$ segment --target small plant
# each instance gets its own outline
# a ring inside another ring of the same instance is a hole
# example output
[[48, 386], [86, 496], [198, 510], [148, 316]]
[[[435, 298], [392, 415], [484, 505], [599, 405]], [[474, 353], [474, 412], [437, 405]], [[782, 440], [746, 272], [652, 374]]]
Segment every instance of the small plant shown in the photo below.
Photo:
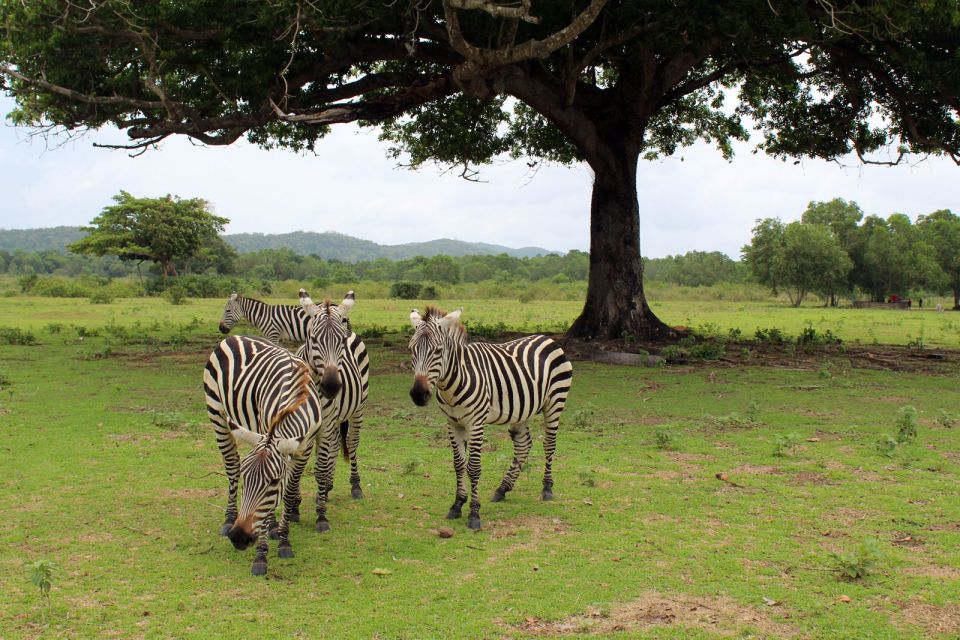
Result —
[[373, 324], [360, 331], [358, 335], [361, 339], [365, 340], [379, 338], [386, 334], [388, 330], [386, 326], [382, 325]]
[[714, 340], [710, 340], [693, 345], [690, 347], [688, 352], [690, 357], [696, 360], [718, 360], [725, 355], [726, 345], [722, 342]]
[[46, 607], [49, 608], [50, 602], [50, 593], [55, 575], [60, 569], [59, 565], [51, 561], [45, 560], [32, 561], [25, 564], [31, 583], [38, 588]]
[[657, 429], [654, 433], [655, 446], [660, 450], [674, 450], [676, 447], [676, 435], [674, 431], [667, 429]]
[[583, 486], [592, 488], [596, 486], [596, 473], [592, 470], [583, 470], [578, 473], [579, 477], [580, 483]]
[[175, 285], [170, 287], [165, 291], [164, 296], [171, 304], [177, 306], [185, 304], [187, 301], [187, 290], [183, 287], [179, 285]]
[[757, 342], [762, 342], [779, 345], [787, 342], [788, 338], [779, 328], [775, 327], [767, 329], [762, 329], [758, 327], [756, 330], [754, 335]]
[[879, 541], [871, 536], [863, 540], [857, 550], [843, 554], [831, 553], [835, 563], [835, 568], [841, 578], [847, 580], [859, 580], [868, 576], [883, 557], [883, 551]]
[[801, 437], [797, 434], [792, 432], [785, 434], [774, 434], [773, 438], [774, 444], [772, 455], [776, 457], [785, 457], [789, 456], [793, 449], [799, 444]]
[[403, 475], [412, 475], [416, 474], [418, 470], [423, 464], [420, 458], [415, 457], [408, 460], [403, 466]]
[[99, 336], [99, 330], [94, 328], [95, 329], [89, 329], [84, 326], [77, 326], [76, 330], [78, 337], [81, 338], [95, 337]]
[[903, 407], [899, 410], [896, 422], [898, 429], [896, 441], [901, 444], [911, 442], [917, 438], [917, 412], [914, 407], [909, 405]]
[[925, 347], [925, 336], [924, 327], [922, 323], [921, 325], [919, 333], [915, 338], [911, 337], [908, 341], [906, 346], [910, 349], [915, 350], [922, 351]]
[[32, 333], [24, 331], [15, 327], [0, 327], [0, 344], [19, 345], [30, 346], [36, 344], [36, 338]]
[[745, 412], [745, 418], [751, 423], [755, 423], [759, 422], [760, 410], [760, 406], [755, 400], [751, 400], [749, 403]]
[[833, 375], [826, 363], [824, 363], [818, 371], [818, 377], [822, 380], [828, 381], [833, 379]]
[[661, 350], [660, 355], [666, 361], [673, 361], [675, 362], [683, 359], [686, 355], [686, 351], [677, 345], [668, 345]]
[[574, 428], [581, 430], [585, 430], [589, 428], [595, 413], [595, 406], [587, 402], [587, 404], [573, 412], [571, 418]]
[[0, 370], [0, 391], [8, 387], [12, 386], [12, 381], [4, 370]]
[[877, 440], [874, 445], [875, 450], [881, 455], [888, 458], [892, 458], [896, 451], [898, 444], [897, 440], [893, 436], [886, 435]]
[[954, 427], [956, 423], [956, 418], [946, 410], [940, 409], [937, 414], [936, 420], [939, 425], [944, 428], [950, 429]]
[[50, 323], [46, 325], [45, 330], [48, 333], [52, 335], [59, 334], [62, 330], [64, 326], [62, 323]]

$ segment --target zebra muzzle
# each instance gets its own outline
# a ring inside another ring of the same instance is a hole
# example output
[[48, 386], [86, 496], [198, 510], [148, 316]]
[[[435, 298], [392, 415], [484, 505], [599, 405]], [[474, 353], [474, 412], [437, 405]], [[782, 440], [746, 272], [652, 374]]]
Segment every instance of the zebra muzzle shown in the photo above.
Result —
[[238, 550], [244, 550], [250, 546], [256, 539], [252, 532], [247, 529], [243, 522], [237, 522], [230, 530], [227, 535], [234, 547]]
[[430, 384], [426, 376], [418, 375], [415, 378], [413, 386], [410, 391], [410, 397], [417, 406], [426, 406], [430, 400], [431, 394]]
[[333, 398], [338, 394], [341, 388], [341, 382], [336, 367], [326, 367], [319, 383], [319, 388], [322, 395], [327, 398]]
[[231, 327], [227, 325], [223, 322], [222, 321], [219, 325], [219, 329], [222, 334], [227, 334], [231, 331]]

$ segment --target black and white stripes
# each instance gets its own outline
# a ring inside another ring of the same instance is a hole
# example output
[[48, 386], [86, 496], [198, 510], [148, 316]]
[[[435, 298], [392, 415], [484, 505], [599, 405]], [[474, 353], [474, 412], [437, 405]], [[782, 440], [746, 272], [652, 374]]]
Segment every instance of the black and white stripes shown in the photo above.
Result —
[[415, 330], [410, 342], [415, 380], [409, 395], [417, 405], [424, 406], [436, 388], [438, 404], [448, 419], [448, 430], [457, 478], [456, 496], [447, 518], [458, 518], [467, 499], [465, 472], [470, 481], [470, 512], [468, 527], [480, 529], [478, 486], [480, 471], [480, 455], [485, 424], [507, 424], [514, 444], [514, 458], [493, 497], [493, 501], [500, 501], [512, 489], [531, 448], [531, 438], [527, 421], [536, 414], [543, 413], [545, 426], [544, 446], [545, 460], [542, 496], [546, 501], [553, 498], [552, 466], [560, 417], [571, 385], [572, 368], [558, 343], [544, 336], [530, 336], [503, 344], [467, 343], [465, 329], [459, 322], [460, 310], [446, 314], [429, 306], [424, 317], [415, 310], [409, 316]]
[[219, 327], [221, 333], [227, 334], [240, 320], [245, 320], [258, 328], [266, 340], [279, 346], [281, 340], [302, 343], [306, 340], [307, 330], [309, 319], [300, 305], [271, 305], [258, 300], [241, 296], [233, 292], [225, 305], [224, 311]]
[[[205, 367], [203, 379], [208, 416], [216, 431], [218, 447], [223, 457], [228, 481], [228, 501], [221, 533], [228, 536], [236, 548], [245, 549], [256, 539], [256, 557], [251, 570], [256, 575], [265, 575], [268, 530], [280, 498], [285, 506], [277, 529], [280, 558], [293, 556], [288, 536], [288, 527], [300, 500], [299, 482], [321, 423], [321, 402], [311, 382], [309, 369], [302, 360], [261, 338], [240, 336], [224, 339], [212, 352]], [[254, 446], [253, 450], [241, 462], [237, 447], [238, 440]], [[239, 511], [236, 504], [239, 478], [243, 479], [243, 493]]]

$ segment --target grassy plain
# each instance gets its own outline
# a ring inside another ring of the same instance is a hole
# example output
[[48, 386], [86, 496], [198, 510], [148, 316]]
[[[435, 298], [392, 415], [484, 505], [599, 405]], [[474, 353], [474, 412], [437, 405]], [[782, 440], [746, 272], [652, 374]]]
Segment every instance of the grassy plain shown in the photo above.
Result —
[[[219, 336], [215, 329], [223, 302], [193, 300], [183, 307], [148, 298], [92, 306], [87, 300], [0, 298], [0, 327], [33, 332], [37, 345], [0, 345], [0, 511], [1, 638], [203, 638], [253, 635], [262, 638], [521, 638], [541, 636], [643, 638], [786, 637], [801, 638], [952, 638], [960, 635], [960, 399], [952, 365], [927, 374], [852, 368], [849, 360], [834, 357], [767, 367], [705, 365], [648, 369], [575, 362], [574, 386], [560, 432], [554, 502], [539, 501], [540, 449], [504, 503], [483, 503], [481, 532], [442, 519], [454, 493], [453, 473], [440, 410], [411, 405], [404, 338], [396, 334], [369, 340], [374, 377], [360, 450], [365, 500], [353, 502], [342, 463], [329, 512], [332, 532], [314, 533], [308, 499], [290, 537], [297, 557], [280, 561], [273, 548], [266, 580], [248, 575], [253, 552], [237, 552], [217, 534], [226, 493], [220, 457], [205, 418], [200, 380], [202, 365]], [[777, 327], [794, 336], [807, 325], [851, 341], [907, 344], [923, 334], [926, 345], [959, 346], [960, 323], [948, 313], [783, 308], [763, 303], [674, 301], [655, 306], [668, 324], [742, 329]], [[444, 301], [446, 307], [464, 305], [467, 320], [528, 330], [568, 322], [579, 310], [578, 302]], [[412, 303], [359, 298], [353, 317], [355, 327], [401, 327]], [[513, 454], [504, 428], [488, 428], [481, 495], [488, 498]], [[57, 562], [48, 607], [30, 582], [24, 562]], [[907, 404], [917, 408], [917, 440], [891, 446], [885, 438], [898, 434], [897, 412]], [[867, 571], [862, 579], [843, 580], [841, 569]], [[449, 525], [454, 537], [440, 539], [436, 530]]]

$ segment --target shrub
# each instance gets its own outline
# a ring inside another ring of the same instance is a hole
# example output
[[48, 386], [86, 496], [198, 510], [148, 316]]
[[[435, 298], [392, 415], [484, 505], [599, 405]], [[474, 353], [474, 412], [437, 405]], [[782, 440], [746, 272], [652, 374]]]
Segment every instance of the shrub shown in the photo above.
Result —
[[886, 435], [877, 440], [874, 445], [875, 450], [881, 455], [888, 458], [892, 458], [898, 445], [897, 441], [893, 436]]
[[675, 432], [669, 429], [657, 429], [654, 433], [654, 439], [656, 448], [660, 450], [672, 450], [676, 448], [676, 436]]
[[24, 331], [15, 327], [0, 327], [0, 344], [19, 345], [30, 346], [36, 344], [36, 338], [32, 333]]
[[896, 437], [896, 441], [901, 444], [913, 441], [917, 436], [917, 410], [912, 406], [905, 406], [900, 408], [896, 421], [898, 432]]
[[106, 291], [102, 289], [93, 292], [90, 297], [89, 300], [91, 304], [108, 304], [112, 303], [114, 298]]
[[798, 434], [794, 433], [782, 434], [778, 433], [773, 435], [774, 447], [772, 455], [776, 457], [787, 457], [791, 452], [799, 443], [801, 438]]
[[883, 555], [883, 551], [878, 540], [874, 538], [865, 538], [859, 548], [852, 552], [844, 554], [832, 553], [836, 570], [842, 579], [849, 580], [859, 580], [869, 575]]
[[187, 292], [185, 288], [179, 285], [175, 285], [170, 287], [165, 291], [164, 296], [172, 305], [181, 305], [187, 302]]
[[420, 292], [421, 297], [425, 299], [436, 299], [440, 298], [438, 289], [432, 285], [424, 286]]
[[409, 299], [416, 299], [420, 296], [421, 287], [420, 283], [410, 282], [394, 282], [390, 288], [390, 298]]

